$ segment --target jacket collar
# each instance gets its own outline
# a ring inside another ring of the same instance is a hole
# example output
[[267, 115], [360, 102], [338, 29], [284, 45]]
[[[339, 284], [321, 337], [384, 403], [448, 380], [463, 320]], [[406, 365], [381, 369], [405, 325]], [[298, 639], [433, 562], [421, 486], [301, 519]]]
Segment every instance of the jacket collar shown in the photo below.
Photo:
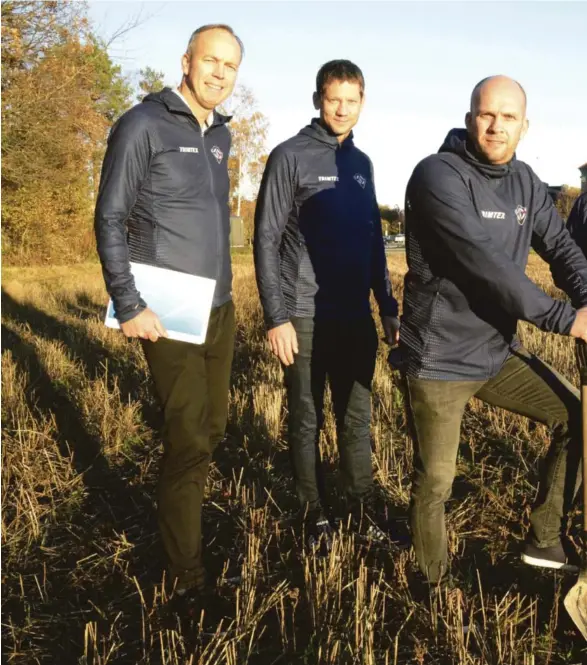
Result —
[[338, 139], [322, 125], [319, 118], [313, 118], [310, 124], [303, 128], [299, 133], [312, 138], [334, 149], [347, 149], [354, 146], [353, 138], [354, 136], [352, 131], [346, 139], [341, 143], [339, 143]]
[[517, 159], [515, 154], [510, 162], [503, 164], [491, 164], [485, 161], [477, 152], [465, 129], [458, 128], [450, 130], [445, 139], [438, 153], [448, 152], [458, 154], [465, 161], [488, 178], [500, 178], [509, 175], [517, 170]]
[[[159, 93], [151, 93], [143, 99], [143, 103], [150, 103], [154, 102], [163, 104], [169, 112], [178, 114], [187, 115], [195, 119], [193, 114], [182, 95], [168, 87], [164, 87]], [[212, 122], [209, 127], [219, 126], [224, 125], [232, 119], [232, 116], [222, 114], [214, 108]]]

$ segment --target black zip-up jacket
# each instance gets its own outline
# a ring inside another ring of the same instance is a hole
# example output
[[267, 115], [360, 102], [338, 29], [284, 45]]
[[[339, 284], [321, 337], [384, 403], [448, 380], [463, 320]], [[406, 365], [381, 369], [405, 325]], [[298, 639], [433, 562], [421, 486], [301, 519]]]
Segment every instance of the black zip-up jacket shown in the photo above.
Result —
[[545, 184], [541, 182], [528, 165], [515, 158], [506, 165], [488, 165], [477, 160], [464, 130], [453, 130], [448, 135], [439, 153], [428, 157], [417, 165], [407, 186], [406, 219], [408, 271], [405, 278], [404, 303], [400, 338], [407, 362], [407, 374], [416, 378], [451, 380], [485, 380], [497, 374], [510, 353], [519, 343], [515, 337], [518, 319], [528, 321], [544, 331], [568, 334], [577, 314], [571, 303], [551, 298], [524, 274], [531, 246], [552, 267], [557, 283], [578, 304], [587, 304], [587, 261], [571, 238], [553, 205]]
[[587, 192], [583, 192], [576, 200], [567, 221], [567, 228], [570, 234], [587, 257]]
[[369, 294], [373, 290], [382, 315], [397, 316], [397, 304], [392, 295], [382, 236], [381, 222], [374, 189], [372, 166], [368, 156], [353, 145], [352, 134], [341, 144], [315, 120], [295, 136], [276, 147], [271, 153], [263, 177], [256, 208], [254, 246], [256, 277], [267, 327], [272, 328], [289, 321], [292, 316], [347, 320], [370, 315]]
[[150, 95], [123, 115], [112, 127], [104, 160], [95, 215], [95, 231], [106, 287], [113, 300], [116, 315], [120, 322], [128, 321], [147, 306], [137, 291], [128, 261], [148, 264], [217, 280], [213, 304], [216, 308], [230, 299], [232, 280], [229, 239], [230, 233], [228, 159], [230, 148], [230, 133], [225, 125], [229, 118], [215, 112], [213, 124], [203, 133], [195, 117], [182, 99], [168, 87]]

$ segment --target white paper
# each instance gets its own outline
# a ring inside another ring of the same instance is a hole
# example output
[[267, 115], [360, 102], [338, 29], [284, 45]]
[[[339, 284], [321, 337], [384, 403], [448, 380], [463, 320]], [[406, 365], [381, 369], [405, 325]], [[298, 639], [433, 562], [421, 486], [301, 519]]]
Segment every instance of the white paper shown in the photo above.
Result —
[[[215, 286], [215, 280], [157, 267], [131, 262], [130, 265], [137, 289], [148, 306], [158, 316], [168, 333], [170, 339], [197, 344], [201, 344], [205, 342]], [[119, 329], [120, 325], [114, 314], [113, 304], [111, 299], [108, 304], [105, 321], [106, 326]]]

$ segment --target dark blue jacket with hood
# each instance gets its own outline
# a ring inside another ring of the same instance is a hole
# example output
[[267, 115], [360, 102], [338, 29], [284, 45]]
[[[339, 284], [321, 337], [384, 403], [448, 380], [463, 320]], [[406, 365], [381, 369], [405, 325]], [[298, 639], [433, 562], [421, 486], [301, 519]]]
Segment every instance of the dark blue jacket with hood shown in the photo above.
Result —
[[264, 173], [256, 208], [254, 251], [257, 282], [267, 327], [272, 328], [289, 321], [292, 316], [345, 321], [370, 315], [370, 291], [374, 293], [382, 316], [397, 316], [397, 303], [392, 295], [383, 241], [380, 216], [375, 194], [372, 165], [369, 157], [354, 145], [352, 134], [341, 143], [314, 119], [311, 124], [272, 151]]
[[408, 266], [405, 282], [401, 335], [401, 346], [406, 358], [408, 375], [416, 378], [450, 380], [484, 380], [495, 376], [518, 343], [516, 333], [518, 319], [530, 322], [544, 331], [568, 335], [577, 312], [569, 302], [552, 298], [526, 277], [525, 270], [531, 247], [550, 265], [557, 285], [565, 290], [576, 306], [587, 304], [587, 261], [569, 234], [555, 208], [545, 186], [528, 165], [515, 158], [505, 165], [490, 165], [479, 160], [464, 130], [451, 130], [438, 154], [425, 158], [416, 167], [408, 183], [406, 197], [406, 246]]
[[137, 291], [128, 261], [147, 264], [216, 280], [213, 306], [217, 307], [230, 300], [232, 278], [229, 241], [230, 231], [228, 158], [231, 144], [230, 134], [226, 124], [230, 118], [215, 112], [210, 128], [201, 128], [187, 104], [172, 89], [164, 88], [161, 92], [151, 94], [123, 115], [112, 128], [104, 160], [95, 215], [95, 233], [107, 289], [113, 300], [116, 315], [121, 323], [131, 319], [147, 305]]

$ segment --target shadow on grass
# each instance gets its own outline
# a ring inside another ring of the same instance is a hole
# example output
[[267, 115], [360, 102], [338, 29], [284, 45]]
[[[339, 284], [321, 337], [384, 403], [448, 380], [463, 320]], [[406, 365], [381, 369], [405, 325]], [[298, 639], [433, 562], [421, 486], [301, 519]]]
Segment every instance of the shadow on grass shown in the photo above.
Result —
[[[83, 320], [101, 319], [103, 308], [83, 293], [64, 304], [67, 312], [80, 320], [64, 322], [3, 292], [2, 305], [7, 324], [2, 330], [2, 349], [9, 348], [19, 368], [30, 376], [26, 394], [31, 408], [55, 414], [57, 442], [63, 455], [71, 448], [77, 471], [83, 474], [87, 494], [76, 513], [56, 517], [47, 530], [45, 543], [21, 555], [10, 553], [14, 568], [4, 571], [5, 614], [21, 633], [20, 653], [39, 654], [41, 662], [77, 663], [84, 649], [83, 639], [86, 623], [95, 620], [102, 635], [107, 635], [113, 623], [119, 622], [122, 648], [113, 661], [119, 663], [159, 662], [157, 638], [147, 661], [143, 656], [143, 610], [131, 576], [136, 575], [148, 601], [149, 589], [160, 580], [162, 561], [154, 516], [155, 477], [150, 471], [138, 485], [136, 475], [141, 463], [138, 458], [114, 467], [104, 455], [101, 441], [87, 430], [78, 404], [48, 375], [33, 346], [10, 322], [27, 325], [35, 337], [62, 343], [90, 378], [106, 378], [111, 390], [115, 380], [123, 397], [142, 402], [144, 421], [155, 429], [161, 422], [158, 408], [146, 389], [145, 378], [130, 357], [115, 354], [99, 341], [89, 338]], [[279, 579], [286, 579], [292, 587], [303, 587], [303, 567], [293, 517], [297, 510], [288, 453], [284, 446], [276, 447], [262, 419], [254, 419], [251, 389], [249, 409], [241, 422], [230, 422], [226, 440], [219, 446], [213, 459], [221, 482], [212, 484], [203, 510], [206, 566], [217, 575], [227, 560], [233, 573], [240, 571], [249, 522], [238, 499], [232, 509], [223, 493], [230, 478], [238, 477], [257, 499], [249, 508], [268, 505], [270, 525], [278, 524], [282, 531], [279, 541], [271, 538], [262, 564], [276, 577], [261, 580], [258, 593], [264, 593]], [[313, 647], [320, 642], [312, 635], [310, 611], [303, 592], [289, 630], [296, 638], [285, 653], [278, 636], [280, 629], [277, 612], [263, 618], [264, 633], [258, 639], [254, 663], [309, 663], [318, 657]], [[471, 541], [461, 565], [480, 568], [485, 591], [495, 581], [497, 590], [515, 584], [521, 593], [536, 596], [536, 574], [509, 560], [492, 561], [482, 541]], [[248, 331], [238, 330], [232, 382], [247, 393], [247, 381], [262, 357], [259, 347], [248, 344]], [[540, 599], [539, 629], [547, 624], [556, 592], [546, 577]], [[395, 605], [389, 604], [386, 627], [396, 634], [395, 618], [405, 616], [405, 607]], [[393, 584], [393, 568], [390, 556], [382, 560], [368, 559], [374, 575], [382, 565]], [[37, 580], [44, 569], [49, 593], [39, 600]], [[135, 547], [116, 553], [122, 531]], [[188, 628], [181, 628], [181, 639], [190, 639]], [[7, 651], [12, 636], [4, 627]], [[153, 451], [133, 452], [133, 456], [153, 455]], [[117, 557], [124, 559], [128, 566], [114, 565]], [[562, 627], [561, 639], [567, 637]]]

